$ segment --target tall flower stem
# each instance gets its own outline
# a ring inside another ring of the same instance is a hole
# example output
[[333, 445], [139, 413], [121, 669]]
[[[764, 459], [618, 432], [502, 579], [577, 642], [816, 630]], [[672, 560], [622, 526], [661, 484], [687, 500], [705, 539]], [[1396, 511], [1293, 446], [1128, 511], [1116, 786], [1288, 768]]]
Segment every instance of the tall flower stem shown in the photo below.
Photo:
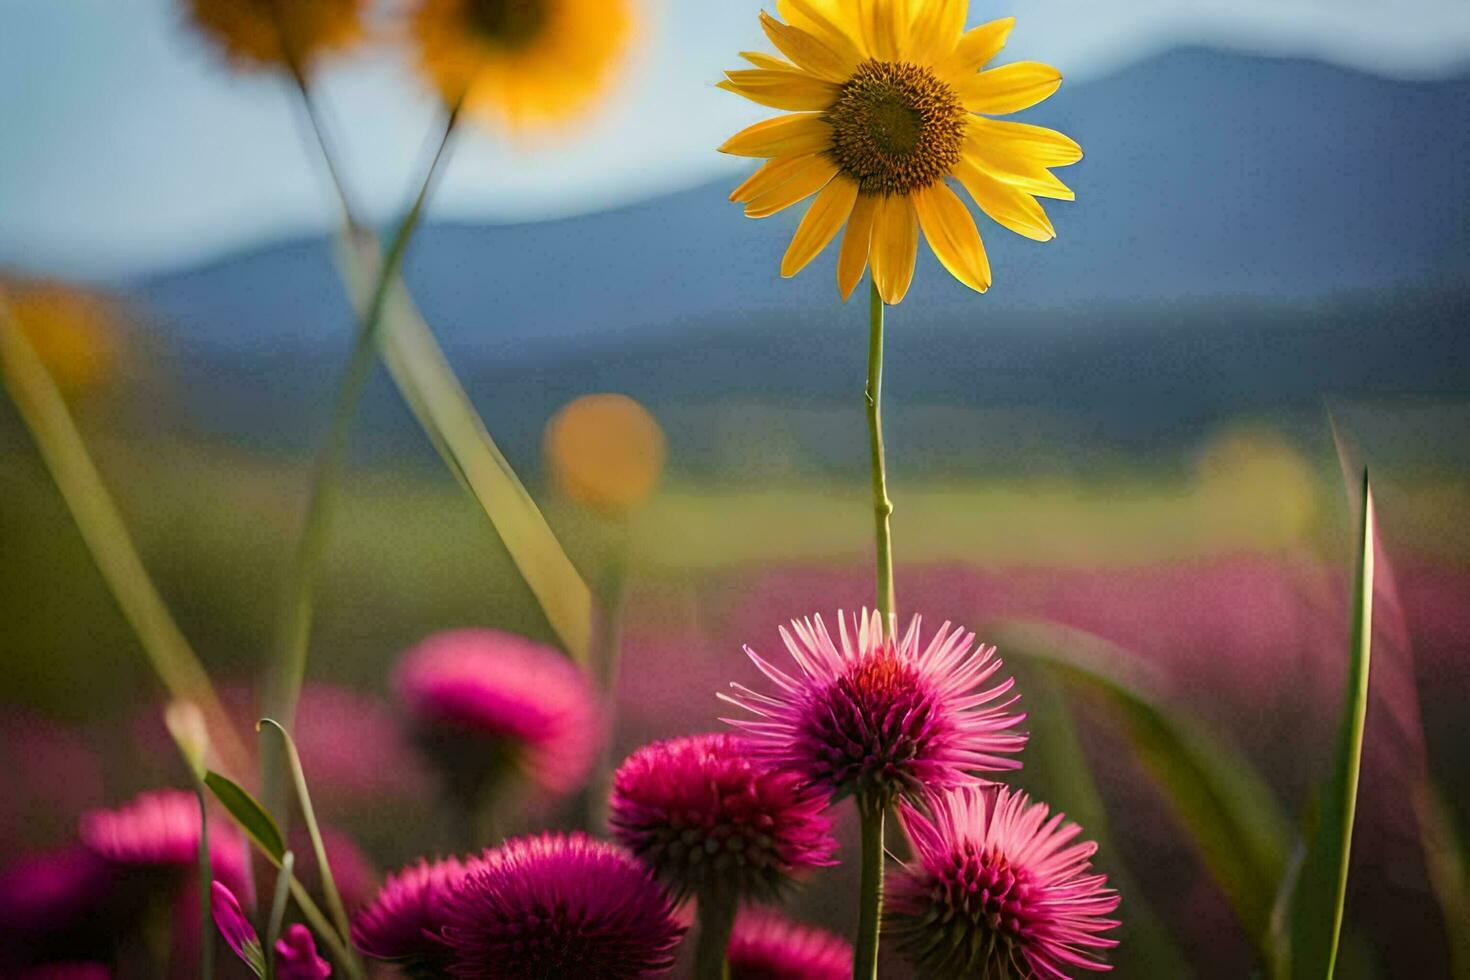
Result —
[[695, 955], [692, 980], [728, 980], [729, 974], [727, 952], [737, 910], [737, 903], [733, 896], [707, 892], [698, 897], [698, 930], [695, 942]]
[[865, 795], [858, 798], [861, 834], [861, 860], [858, 937], [854, 952], [853, 980], [874, 980], [877, 976], [879, 937], [882, 914], [884, 866], [884, 827], [886, 807], [881, 800]]
[[[377, 358], [380, 330], [392, 284], [396, 281], [413, 234], [420, 223], [433, 186], [445, 159], [460, 114], [456, 106], [449, 114], [443, 134], [413, 202], [396, 229], [379, 270], [371, 300], [362, 315], [350, 357], [337, 391], [327, 440], [315, 466], [304, 525], [293, 555], [287, 578], [287, 601], [265, 700], [265, 714], [281, 720], [289, 731], [294, 722], [295, 710], [304, 675], [311, 629], [315, 586], [330, 531], [340, 475], [346, 460], [349, 436], [358, 405]], [[277, 743], [262, 747], [265, 804], [280, 818], [284, 813], [286, 767], [282, 747]]]
[[895, 600], [890, 519], [894, 508], [887, 489], [884, 443], [882, 429], [881, 398], [884, 332], [884, 305], [874, 281], [870, 290], [868, 370], [865, 392], [865, 402], [868, 422], [875, 525], [877, 580], [877, 604], [886, 631], [896, 610]]

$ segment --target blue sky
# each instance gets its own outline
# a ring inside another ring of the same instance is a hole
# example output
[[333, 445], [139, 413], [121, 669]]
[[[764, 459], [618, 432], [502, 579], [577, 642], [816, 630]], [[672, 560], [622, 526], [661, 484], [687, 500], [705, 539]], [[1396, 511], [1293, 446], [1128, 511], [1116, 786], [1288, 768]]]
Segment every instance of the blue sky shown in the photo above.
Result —
[[[321, 176], [302, 145], [299, 123], [284, 83], [274, 78], [231, 75], [184, 25], [174, 0], [0, 0], [0, 261], [36, 271], [109, 278], [193, 263], [264, 241], [329, 227], [333, 218]], [[644, 31], [634, 62], [608, 106], [554, 141], [508, 146], [495, 132], [477, 131], [462, 138], [433, 210], [442, 219], [524, 220], [594, 210], [692, 185], [741, 168], [712, 149], [727, 135], [765, 112], [712, 87], [740, 48], [764, 46], [756, 22], [757, 0], [642, 0]], [[1453, 0], [1141, 0], [1104, 4], [1089, 0], [1032, 0], [1023, 6], [972, 2], [972, 23], [1016, 11], [1021, 17], [1009, 54], [1055, 62], [1074, 84], [1109, 73], [1171, 44], [1198, 43], [1322, 59], [1396, 77], [1434, 77], [1470, 68], [1470, 2]], [[384, 219], [399, 208], [436, 122], [436, 105], [392, 46], [378, 46], [328, 68], [322, 88], [340, 136], [354, 189], [376, 217]]]

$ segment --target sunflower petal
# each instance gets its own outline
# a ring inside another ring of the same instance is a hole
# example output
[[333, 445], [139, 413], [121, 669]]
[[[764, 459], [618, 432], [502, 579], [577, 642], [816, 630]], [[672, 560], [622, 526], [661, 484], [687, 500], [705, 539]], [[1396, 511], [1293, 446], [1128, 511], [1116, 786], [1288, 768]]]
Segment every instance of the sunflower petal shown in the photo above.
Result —
[[752, 218], [765, 218], [801, 201], [824, 188], [837, 172], [837, 165], [825, 157], [819, 155], [811, 157], [785, 181], [751, 200], [745, 207], [746, 216]]
[[1011, 184], [1035, 196], [1072, 201], [1076, 195], [1061, 181], [1042, 165], [1023, 152], [1019, 152], [1007, 142], [987, 139], [983, 124], [985, 120], [971, 117], [963, 149], [963, 158], [1002, 182]]
[[746, 203], [784, 183], [805, 167], [817, 155], [808, 153], [778, 157], [767, 161], [731, 192], [729, 200], [736, 203]]
[[1043, 127], [1011, 121], [977, 118], [970, 121], [970, 127], [977, 139], [1004, 146], [1018, 156], [1023, 156], [1036, 164], [1046, 168], [1071, 165], [1083, 158], [1082, 148], [1073, 140], [1060, 132]]
[[848, 78], [858, 63], [856, 59], [849, 60], [804, 30], [785, 24], [761, 11], [760, 21], [767, 36], [780, 52], [800, 68], [827, 80], [840, 83]]
[[956, 84], [962, 83], [981, 69], [1003, 49], [1015, 24], [1015, 17], [1007, 17], [983, 24], [963, 34], [950, 55], [938, 69], [940, 76], [946, 80]]
[[1056, 237], [1055, 230], [1041, 205], [1029, 194], [1014, 185], [1001, 181], [966, 161], [961, 161], [953, 173], [983, 211], [993, 220], [1012, 231], [1033, 240], [1045, 242]]
[[906, 60], [922, 65], [941, 64], [950, 56], [963, 32], [968, 12], [968, 0], [932, 0], [923, 5], [913, 21], [907, 43]]
[[752, 69], [726, 72], [726, 80], [718, 83], [717, 87], [733, 92], [759, 104], [788, 111], [826, 110], [835, 102], [840, 89], [836, 84], [799, 71]]
[[752, 125], [729, 139], [719, 148], [720, 152], [738, 156], [761, 157], [773, 157], [801, 153], [814, 153], [830, 145], [831, 128], [819, 113], [799, 113], [774, 117]]
[[985, 292], [991, 284], [991, 273], [988, 259], [973, 218], [959, 197], [941, 180], [913, 194], [914, 207], [928, 243], [938, 259], [957, 280], [979, 292]]
[[854, 65], [868, 56], [861, 43], [861, 36], [855, 16], [856, 8], [853, 0], [777, 0], [777, 14], [789, 24], [807, 32], [846, 59], [850, 58]]
[[852, 212], [858, 193], [858, 183], [846, 177], [837, 177], [828, 183], [807, 211], [796, 231], [782, 262], [781, 273], [783, 277], [793, 277], [822, 251], [832, 241]]
[[763, 52], [741, 51], [739, 57], [758, 68], [777, 70], [797, 70], [795, 65], [781, 58]]
[[839, 290], [845, 303], [861, 279], [868, 262], [876, 209], [882, 198], [876, 195], [863, 194], [858, 196], [851, 213], [839, 252], [837, 275]]
[[914, 204], [909, 195], [888, 195], [879, 199], [875, 216], [870, 251], [871, 270], [881, 298], [887, 305], [896, 305], [904, 298], [912, 282], [917, 252], [919, 229]]
[[1036, 62], [1018, 62], [981, 72], [959, 85], [959, 95], [966, 108], [972, 112], [1001, 115], [1026, 109], [1046, 99], [1060, 88], [1062, 77], [1057, 68]]
[[859, 0], [860, 26], [866, 49], [878, 60], [897, 61], [906, 46], [910, 15], [908, 0]]

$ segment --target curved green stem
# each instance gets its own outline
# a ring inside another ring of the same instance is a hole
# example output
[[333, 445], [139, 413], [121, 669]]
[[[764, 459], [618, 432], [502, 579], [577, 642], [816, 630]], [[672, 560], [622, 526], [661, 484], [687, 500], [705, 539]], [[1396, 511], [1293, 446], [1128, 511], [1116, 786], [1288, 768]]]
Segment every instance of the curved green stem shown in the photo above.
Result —
[[[379, 337], [387, 301], [446, 155], [459, 115], [457, 106], [449, 115], [442, 138], [411, 207], [400, 222], [380, 268], [371, 300], [362, 317], [351, 354], [336, 394], [329, 434], [314, 470], [305, 522], [287, 576], [287, 603], [264, 704], [265, 713], [289, 727], [294, 723], [296, 706], [305, 671], [311, 628], [315, 585], [331, 527], [340, 474], [346, 460], [349, 435], [361, 396], [377, 359]], [[283, 815], [285, 769], [281, 747], [276, 744], [262, 749], [265, 802], [272, 812]]]
[[882, 917], [884, 862], [884, 826], [886, 806], [880, 801], [861, 796], [858, 800], [861, 832], [861, 860], [859, 926], [854, 955], [853, 980], [875, 980], [877, 973], [879, 938]]
[[695, 957], [693, 971], [693, 980], [728, 980], [729, 971], [726, 953], [732, 932], [738, 904], [733, 897], [715, 894], [701, 894], [698, 903], [698, 930], [695, 942]]
[[890, 520], [894, 508], [887, 490], [884, 444], [882, 430], [881, 399], [884, 325], [884, 305], [874, 282], [870, 291], [870, 323], [867, 378], [865, 396], [869, 434], [875, 527], [877, 578], [877, 607], [882, 616], [885, 631], [890, 628], [890, 621], [896, 610], [895, 601]]

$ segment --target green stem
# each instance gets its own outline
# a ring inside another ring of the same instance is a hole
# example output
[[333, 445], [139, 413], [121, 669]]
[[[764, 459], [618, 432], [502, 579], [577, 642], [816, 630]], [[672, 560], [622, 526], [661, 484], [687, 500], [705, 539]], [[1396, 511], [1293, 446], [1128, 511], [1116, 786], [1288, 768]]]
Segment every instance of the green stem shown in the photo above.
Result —
[[[418, 227], [459, 118], [458, 106], [450, 112], [441, 140], [411, 207], [399, 224], [379, 270], [372, 297], [360, 321], [353, 349], [336, 394], [328, 438], [315, 466], [305, 521], [287, 576], [287, 602], [265, 702], [265, 713], [289, 728], [293, 724], [299, 692], [304, 678], [312, 621], [314, 589], [330, 532], [340, 473], [345, 463], [349, 436], [358, 404], [377, 359], [380, 330], [392, 284], [396, 281], [414, 231]], [[272, 812], [284, 816], [285, 768], [280, 745], [262, 746], [264, 802]]]
[[595, 642], [593, 661], [596, 682], [602, 698], [604, 715], [602, 721], [606, 733], [593, 774], [585, 791], [584, 815], [587, 830], [596, 834], [603, 824], [614, 761], [612, 735], [616, 727], [617, 689], [621, 651], [622, 628], [627, 596], [629, 532], [626, 524], [621, 522], [615, 529], [616, 539], [613, 543], [605, 578], [603, 599], [605, 615]]
[[728, 980], [729, 971], [726, 953], [737, 912], [737, 902], [730, 896], [706, 893], [700, 896], [698, 902], [698, 921], [693, 972], [693, 980]]
[[219, 749], [224, 770], [238, 774], [247, 767], [245, 750], [219, 700], [207, 674], [149, 576], [126, 525], [102, 479], [60, 391], [0, 291], [0, 381], [8, 391], [110, 593], [133, 630], [154, 671], [171, 698], [193, 702], [204, 712], [214, 745]]
[[200, 911], [200, 980], [214, 980], [214, 934], [215, 928], [212, 915], [212, 869], [208, 829], [207, 807], [204, 786], [196, 779], [195, 784], [201, 819], [197, 859]]
[[854, 980], [875, 980], [877, 973], [879, 938], [882, 914], [884, 863], [884, 825], [886, 806], [868, 797], [859, 797], [858, 802], [861, 830], [861, 861], [859, 925], [854, 957], [853, 972]]
[[870, 326], [868, 356], [868, 370], [865, 395], [870, 447], [875, 527], [877, 578], [877, 604], [886, 632], [896, 610], [895, 601], [890, 520], [894, 508], [887, 489], [881, 408], [884, 320], [884, 305], [874, 282], [870, 292]]

